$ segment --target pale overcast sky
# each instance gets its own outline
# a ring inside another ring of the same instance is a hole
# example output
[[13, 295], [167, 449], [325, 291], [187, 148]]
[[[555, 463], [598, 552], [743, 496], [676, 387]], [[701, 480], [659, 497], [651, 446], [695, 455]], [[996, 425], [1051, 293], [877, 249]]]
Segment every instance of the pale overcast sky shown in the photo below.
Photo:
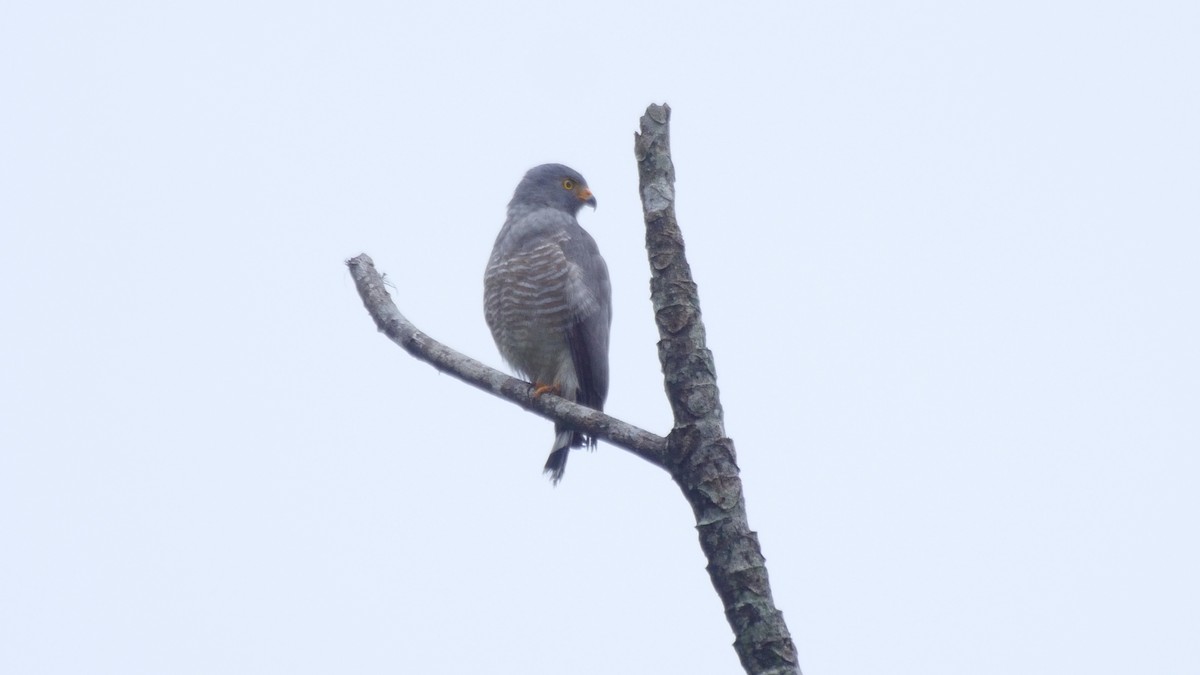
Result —
[[728, 432], [737, 446], [750, 515], [807, 675], [1196, 673], [1200, 668], [1200, 301], [1200, 6], [1193, 2], [877, 2], [603, 3], [13, 2], [0, 5], [0, 628], [0, 672], [16, 674], [738, 673], [731, 633], [705, 571], [689, 508], [666, 474], [611, 446], [574, 455], [557, 489], [541, 475], [552, 426], [413, 360], [374, 330], [341, 263], [366, 251], [390, 277], [399, 308], [431, 336], [495, 366], [502, 365], [482, 317], [482, 270], [518, 178], [539, 162], [565, 162], [586, 176], [600, 203], [580, 216], [608, 260], [614, 288], [610, 413], [660, 434], [671, 426], [656, 355], [633, 143], [638, 118], [652, 101], [671, 104], [679, 212], [718, 370]]

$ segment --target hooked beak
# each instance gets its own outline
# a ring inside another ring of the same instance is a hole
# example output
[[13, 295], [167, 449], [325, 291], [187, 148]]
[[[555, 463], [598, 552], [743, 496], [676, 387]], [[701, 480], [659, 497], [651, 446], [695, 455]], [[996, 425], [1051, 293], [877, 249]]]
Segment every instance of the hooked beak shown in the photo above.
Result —
[[579, 200], [590, 206], [595, 210], [597, 206], [597, 201], [590, 189], [585, 186], [578, 191], [577, 196]]

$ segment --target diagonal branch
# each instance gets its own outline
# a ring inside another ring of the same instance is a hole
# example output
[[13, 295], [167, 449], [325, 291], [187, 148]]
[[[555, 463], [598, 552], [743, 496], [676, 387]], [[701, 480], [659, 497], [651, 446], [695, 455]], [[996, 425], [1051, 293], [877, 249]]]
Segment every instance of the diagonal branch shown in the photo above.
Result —
[[746, 672], [755, 675], [799, 674], [796, 649], [780, 611], [774, 605], [765, 564], [756, 534], [749, 529], [733, 441], [725, 436], [713, 355], [707, 348], [697, 289], [685, 256], [683, 239], [674, 213], [674, 169], [670, 154], [669, 133], [670, 108], [652, 104], [640, 121], [641, 133], [634, 136], [646, 228], [646, 241], [651, 271], [651, 297], [660, 337], [659, 355], [676, 424], [668, 437], [669, 470], [694, 511], [700, 543], [709, 563], [707, 568], [735, 637], [734, 647]]
[[419, 330], [400, 313], [386, 289], [382, 278], [369, 255], [362, 254], [346, 262], [364, 305], [374, 320], [379, 330], [413, 356], [466, 383], [505, 399], [528, 411], [603, 439], [661, 468], [666, 466], [666, 439], [598, 411], [551, 394], [534, 397], [532, 385], [472, 359], [434, 340]]

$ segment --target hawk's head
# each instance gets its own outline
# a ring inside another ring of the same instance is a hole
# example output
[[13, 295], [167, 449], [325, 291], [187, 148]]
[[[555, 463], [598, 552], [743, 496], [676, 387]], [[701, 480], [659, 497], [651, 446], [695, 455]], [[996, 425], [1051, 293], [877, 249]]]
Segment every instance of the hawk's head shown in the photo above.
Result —
[[575, 170], [560, 164], [543, 164], [528, 171], [517, 187], [510, 205], [539, 205], [559, 209], [574, 215], [586, 204], [595, 208], [597, 203], [584, 178]]

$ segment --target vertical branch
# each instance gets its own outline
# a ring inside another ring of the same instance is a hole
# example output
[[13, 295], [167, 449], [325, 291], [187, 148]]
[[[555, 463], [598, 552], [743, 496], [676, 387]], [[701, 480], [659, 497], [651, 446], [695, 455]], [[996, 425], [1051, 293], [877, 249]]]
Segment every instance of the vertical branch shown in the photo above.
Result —
[[707, 569], [735, 636], [734, 646], [746, 672], [755, 675], [799, 674], [796, 651], [781, 612], [774, 606], [765, 563], [756, 534], [749, 529], [733, 441], [725, 436], [713, 355], [706, 347], [697, 289], [685, 257], [683, 240], [674, 212], [674, 173], [669, 144], [669, 106], [650, 105], [640, 122], [641, 134], [635, 134], [635, 152], [647, 231], [646, 241], [651, 271], [651, 297], [660, 337], [658, 344], [666, 390], [674, 415], [674, 427], [668, 438], [668, 469], [694, 510], [701, 547], [708, 561]]

